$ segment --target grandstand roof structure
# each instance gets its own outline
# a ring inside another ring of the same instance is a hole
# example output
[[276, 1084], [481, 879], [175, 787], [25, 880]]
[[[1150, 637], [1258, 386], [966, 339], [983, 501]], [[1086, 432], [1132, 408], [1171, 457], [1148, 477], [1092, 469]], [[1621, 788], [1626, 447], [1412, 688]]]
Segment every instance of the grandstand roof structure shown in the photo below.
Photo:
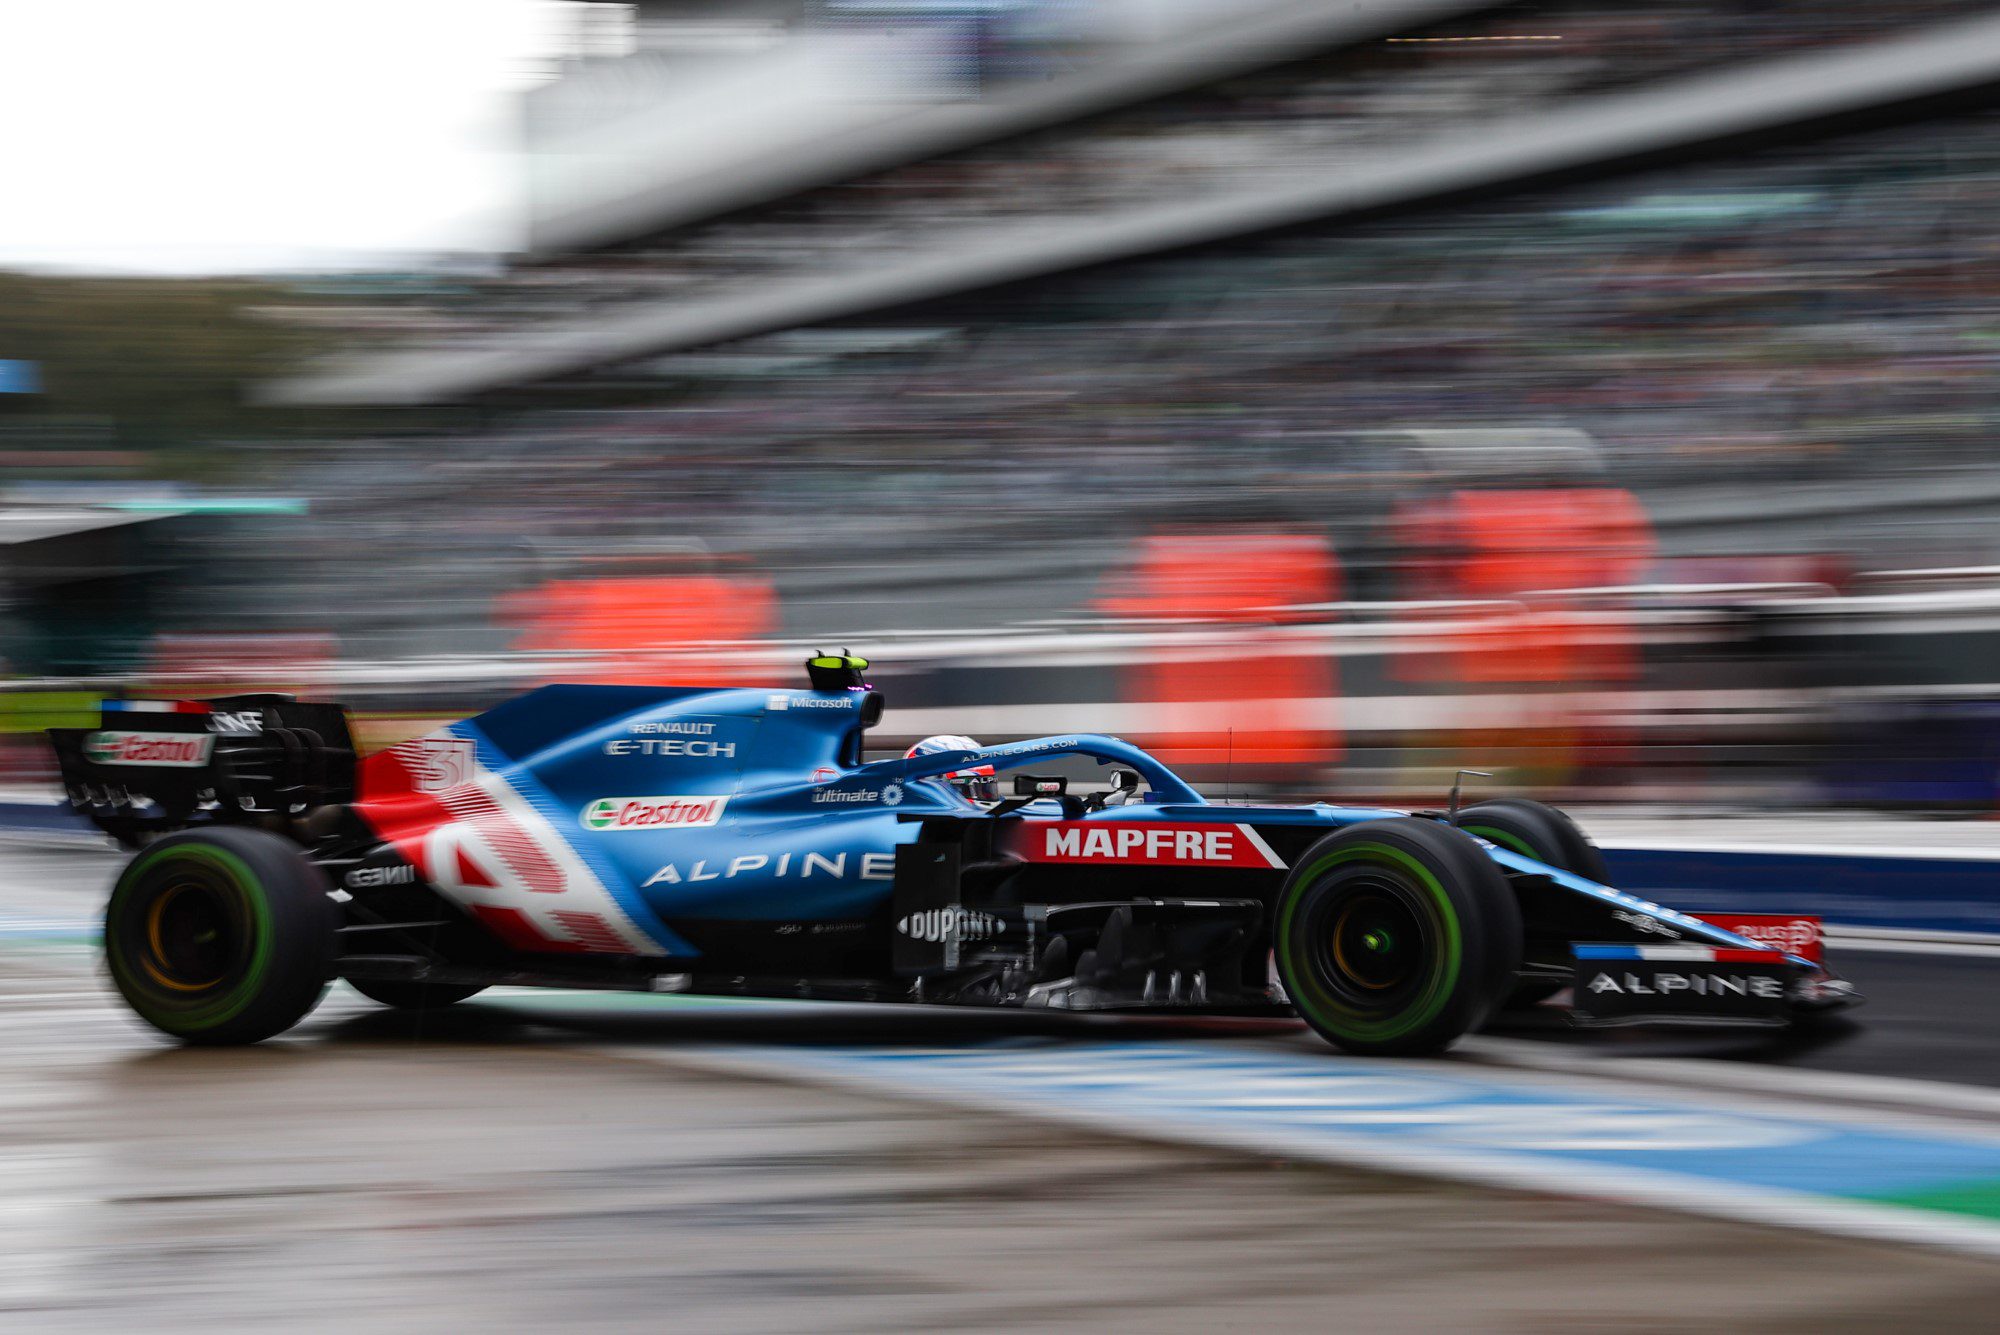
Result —
[[[1417, 142], [1361, 152], [1303, 153], [1271, 165], [1263, 180], [1236, 181], [1228, 191], [1056, 218], [1002, 219], [838, 264], [802, 265], [687, 294], [643, 296], [579, 316], [527, 320], [433, 344], [357, 355], [265, 388], [267, 401], [299, 405], [389, 407], [463, 401], [645, 358], [885, 310], [1005, 284], [1302, 225], [1629, 164], [2000, 86], [2000, 15], [1934, 25], [1563, 101], [1511, 117], [1439, 125]], [[1370, 11], [1378, 21], [1397, 10], [1406, 19], [1422, 7], [1385, 4]], [[1187, 66], [1176, 78], [1209, 78]]]
[[[586, 200], [561, 199], [537, 202], [530, 222], [529, 251], [542, 256], [611, 245], [862, 175], [1075, 121], [1212, 81], [1465, 13], [1494, 7], [1500, 0], [1355, 0], [1335, 6], [1320, 0], [1242, 0], [1224, 20], [1195, 23], [1158, 41], [1053, 78], [973, 98], [852, 103], [836, 109], [821, 107], [814, 119], [701, 172], [661, 171], [652, 176], [643, 151], [625, 158], [618, 193]], [[643, 149], [648, 127], [627, 115], [617, 131]], [[684, 121], [686, 108], [675, 102], [658, 109], [663, 118]]]

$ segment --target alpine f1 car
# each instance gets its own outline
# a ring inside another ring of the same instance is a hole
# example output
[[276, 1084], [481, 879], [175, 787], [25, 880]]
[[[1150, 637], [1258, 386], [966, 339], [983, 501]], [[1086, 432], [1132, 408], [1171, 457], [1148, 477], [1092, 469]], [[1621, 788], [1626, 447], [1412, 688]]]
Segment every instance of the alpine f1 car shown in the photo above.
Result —
[[[1856, 999], [1820, 962], [1810, 920], [1717, 925], [1611, 888], [1599, 851], [1556, 809], [1516, 798], [1442, 812], [1211, 803], [1146, 751], [1111, 736], [1082, 734], [868, 761], [862, 747], [885, 702], [861, 681], [865, 661], [838, 654], [809, 661], [811, 690], [550, 686], [359, 761], [341, 707], [260, 694], [198, 702], [104, 701], [100, 728], [51, 730], [71, 803], [135, 852], [108, 901], [104, 940], [110, 975], [133, 1011], [162, 1032], [195, 1044], [255, 1043], [297, 1023], [336, 977], [391, 1007], [445, 1006], [498, 984], [1063, 1010], [1295, 1014], [1339, 1048], [1378, 1055], [1436, 1051], [1502, 1012], [1570, 989], [1579, 1024], [1662, 1022], [1776, 1025]], [[947, 779], [972, 770], [1012, 772], [1011, 795], [970, 794]], [[1078, 794], [1064, 773], [1093, 761], [1106, 781]], [[1776, 927], [1804, 934], [1774, 943], [1742, 934]]]

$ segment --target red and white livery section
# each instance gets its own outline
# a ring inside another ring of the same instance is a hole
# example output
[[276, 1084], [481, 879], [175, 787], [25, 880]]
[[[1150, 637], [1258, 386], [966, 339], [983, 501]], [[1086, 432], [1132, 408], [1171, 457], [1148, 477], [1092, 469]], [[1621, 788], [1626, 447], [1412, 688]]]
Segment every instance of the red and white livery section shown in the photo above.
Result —
[[632, 921], [598, 878], [547, 819], [508, 784], [504, 776], [480, 764], [472, 741], [443, 732], [390, 747], [363, 762], [357, 811], [438, 892], [465, 909], [512, 948], [533, 952], [580, 952], [658, 955], [667, 953]]
[[1003, 850], [1026, 862], [1057, 864], [1123, 866], [1282, 869], [1287, 865], [1250, 825], [1237, 823], [1084, 820], [1076, 821], [1028, 821], [1015, 828], [1003, 841]]
[[1788, 914], [1756, 914], [1704, 912], [1698, 915], [1705, 922], [1768, 947], [1782, 950], [1815, 963], [1823, 962], [1824, 934], [1822, 920], [1816, 916]]

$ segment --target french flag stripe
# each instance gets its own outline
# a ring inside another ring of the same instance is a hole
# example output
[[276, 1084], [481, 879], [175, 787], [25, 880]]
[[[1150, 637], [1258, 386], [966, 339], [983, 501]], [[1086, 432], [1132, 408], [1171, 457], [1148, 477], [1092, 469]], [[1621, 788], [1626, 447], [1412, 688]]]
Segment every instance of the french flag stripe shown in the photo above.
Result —
[[1610, 960], [1615, 959], [1696, 962], [1766, 963], [1782, 960], [1785, 953], [1776, 949], [1761, 950], [1724, 948], [1694, 945], [1575, 945], [1572, 953], [1576, 959]]
[[1642, 958], [1639, 947], [1623, 945], [1580, 945], [1572, 947], [1574, 957], [1578, 959], [1607, 960], [1626, 960]]
[[200, 702], [181, 701], [125, 700], [103, 700], [100, 704], [101, 711], [107, 713], [132, 713], [205, 715], [212, 712], [208, 705]]

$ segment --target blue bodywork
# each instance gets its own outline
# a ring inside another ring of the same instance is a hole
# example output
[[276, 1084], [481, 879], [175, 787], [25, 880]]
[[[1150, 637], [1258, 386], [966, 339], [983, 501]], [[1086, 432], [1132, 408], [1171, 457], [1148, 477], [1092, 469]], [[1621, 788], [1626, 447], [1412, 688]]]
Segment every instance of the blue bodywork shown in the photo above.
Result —
[[[895, 849], [917, 837], [916, 815], [984, 819], [984, 811], [940, 779], [950, 772], [984, 764], [1007, 771], [1069, 756], [1136, 770], [1144, 786], [1140, 802], [1085, 813], [1081, 819], [1110, 822], [1225, 822], [1263, 828], [1308, 826], [1328, 829], [1406, 814], [1388, 809], [1326, 805], [1266, 806], [1210, 803], [1148, 752], [1112, 736], [1075, 733], [987, 748], [863, 763], [861, 737], [880, 699], [864, 691], [551, 686], [520, 697], [449, 730], [475, 745], [481, 761], [550, 821], [636, 923], [670, 957], [698, 955], [676, 928], [707, 922], [826, 922], [862, 920], [882, 910], [891, 895]], [[1651, 915], [1687, 940], [1754, 950], [1756, 943], [1683, 914], [1481, 841], [1494, 861], [1630, 913]], [[722, 798], [720, 818], [696, 827], [592, 829], [586, 814], [609, 798]], [[1014, 813], [1028, 821], [1061, 818], [1059, 806], [1045, 800]]]

